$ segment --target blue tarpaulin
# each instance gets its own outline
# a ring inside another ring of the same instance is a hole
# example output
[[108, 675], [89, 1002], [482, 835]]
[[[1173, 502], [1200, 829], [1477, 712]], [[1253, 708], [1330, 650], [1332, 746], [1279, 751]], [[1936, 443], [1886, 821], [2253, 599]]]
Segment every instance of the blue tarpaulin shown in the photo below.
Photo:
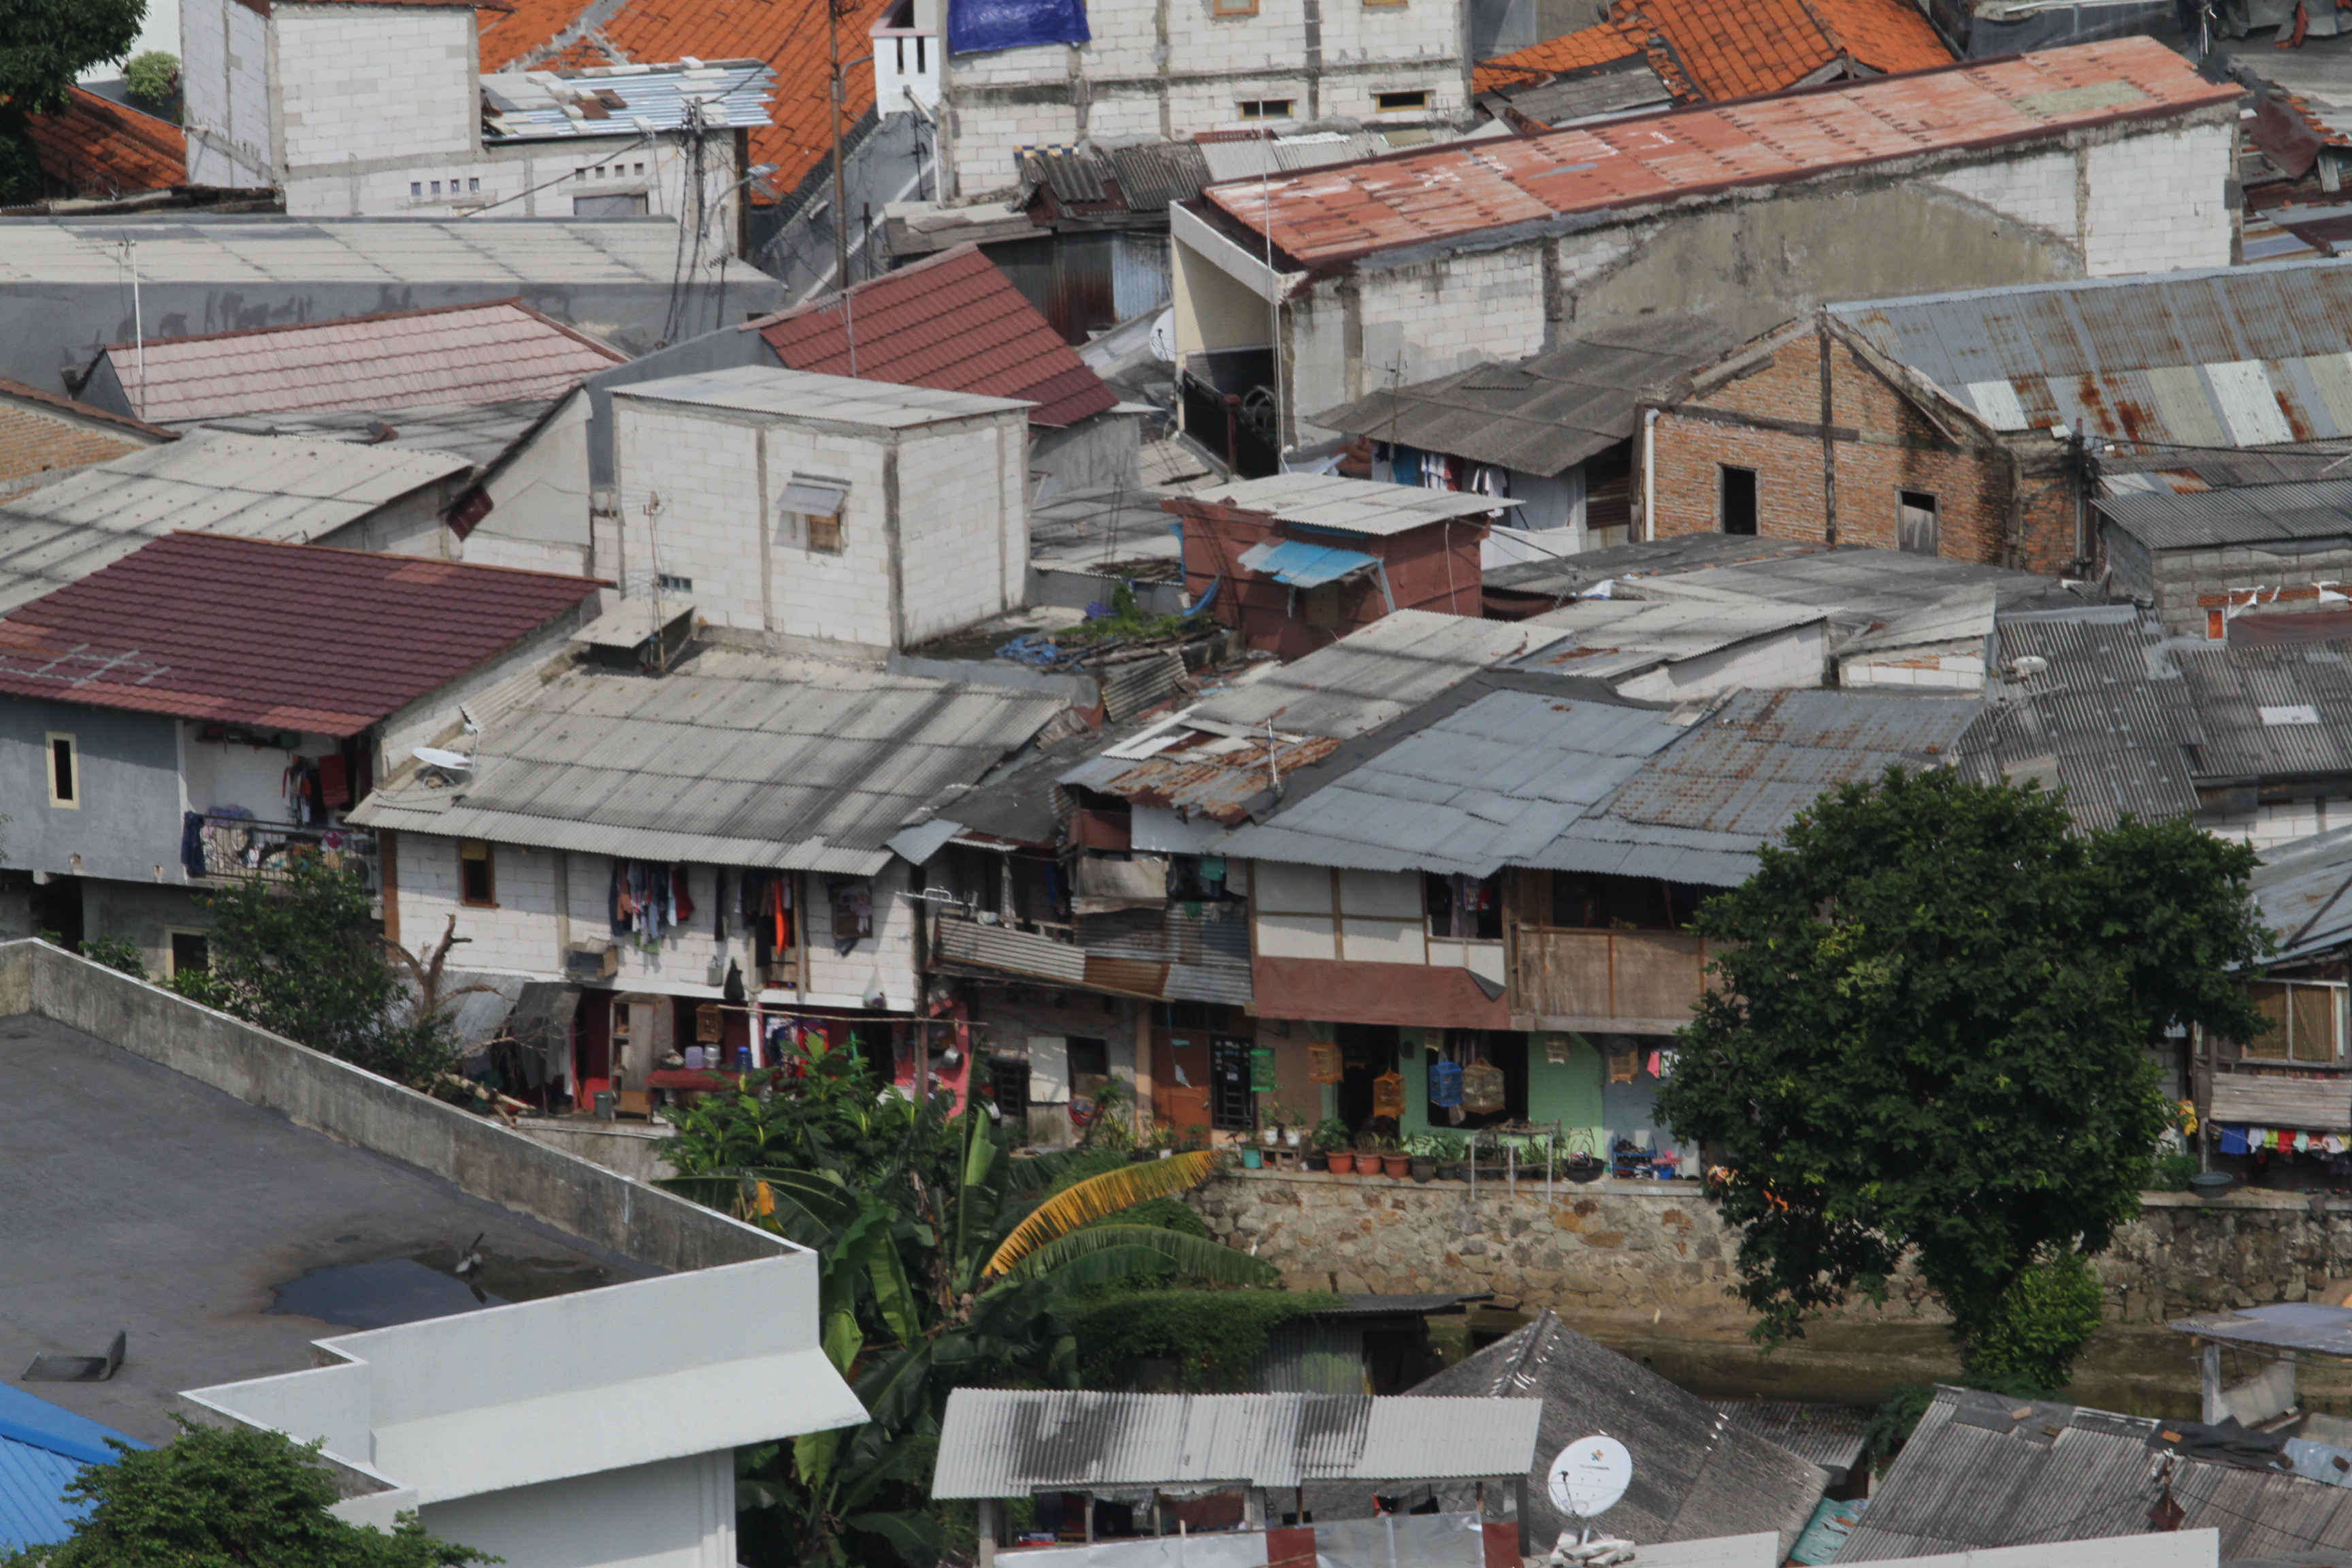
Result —
[[949, 0], [949, 52], [959, 54], [1050, 44], [1084, 44], [1091, 39], [1083, 0]]
[[1358, 571], [1379, 568], [1377, 559], [1366, 553], [1312, 544], [1294, 539], [1255, 545], [1239, 557], [1239, 565], [1295, 587], [1310, 588], [1338, 580]]

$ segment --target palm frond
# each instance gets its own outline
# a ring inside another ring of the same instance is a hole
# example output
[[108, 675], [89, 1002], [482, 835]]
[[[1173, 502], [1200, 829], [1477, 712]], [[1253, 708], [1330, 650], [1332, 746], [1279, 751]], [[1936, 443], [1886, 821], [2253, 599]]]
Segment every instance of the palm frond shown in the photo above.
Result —
[[1046, 1151], [1011, 1163], [1005, 1176], [1008, 1191], [1024, 1194], [1046, 1189], [1067, 1170], [1086, 1160], [1094, 1157], [1096, 1152], [1083, 1147]]
[[1048, 1241], [1066, 1235], [1088, 1221], [1124, 1210], [1137, 1204], [1192, 1187], [1208, 1179], [1218, 1169], [1219, 1156], [1210, 1151], [1195, 1151], [1160, 1160], [1130, 1164], [1080, 1182], [1038, 1205], [1000, 1245], [982, 1272], [990, 1279], [1007, 1273], [1024, 1256]]
[[[1059, 1271], [1075, 1261], [1132, 1249], [1150, 1258], [1125, 1258], [1119, 1260], [1129, 1273], [1139, 1265], [1171, 1264], [1181, 1271], [1220, 1285], [1270, 1285], [1279, 1281], [1279, 1271], [1257, 1258], [1213, 1239], [1148, 1226], [1104, 1226], [1083, 1228], [1039, 1246], [1020, 1260], [1005, 1277], [1014, 1282], [1054, 1276], [1057, 1284], [1066, 1283]], [[1071, 1276], [1067, 1285], [1104, 1283], [1109, 1280]]]

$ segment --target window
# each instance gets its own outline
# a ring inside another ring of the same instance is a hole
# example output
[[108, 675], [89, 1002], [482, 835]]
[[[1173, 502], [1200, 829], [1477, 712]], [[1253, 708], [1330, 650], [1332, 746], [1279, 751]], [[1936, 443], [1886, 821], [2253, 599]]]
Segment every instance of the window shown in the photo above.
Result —
[[646, 171], [645, 163], [639, 162], [634, 164], [634, 174], [642, 177]]
[[1223, 18], [1243, 17], [1253, 17], [1258, 15], [1259, 7], [1258, 0], [1212, 0], [1212, 16]]
[[1700, 890], [1693, 886], [1625, 876], [1555, 871], [1528, 874], [1531, 879], [1538, 874], [1549, 879], [1548, 897], [1539, 901], [1530, 898], [1522, 902], [1520, 919], [1541, 914], [1550, 928], [1570, 930], [1675, 930], [1685, 926], [1696, 914]]
[[478, 177], [470, 177], [467, 181], [467, 188], [469, 193], [478, 193], [480, 188], [480, 183]]
[[2246, 1058], [2311, 1063], [2335, 1063], [2342, 1057], [2346, 986], [2333, 984], [2266, 982], [2249, 984], [2250, 998], [2273, 1026], [2242, 1048]]
[[441, 181], [436, 180], [430, 182], [430, 192], [435, 196], [438, 196], [441, 193]]
[[848, 484], [846, 480], [794, 472], [779, 499], [779, 543], [815, 552], [838, 554], [844, 552], [843, 513]]
[[71, 734], [52, 732], [47, 736], [49, 801], [52, 805], [77, 808], [82, 804], [77, 739]]
[[1375, 94], [1376, 108], [1381, 112], [1421, 110], [1428, 107], [1430, 95], [1426, 90], [1379, 92]]
[[1937, 513], [1937, 498], [1932, 493], [1901, 489], [1898, 493], [1898, 548], [1905, 552], [1930, 556], [1939, 554], [1939, 526]]
[[1759, 494], [1758, 475], [1756, 469], [1719, 465], [1721, 532], [1732, 535], [1756, 535], [1759, 531]]
[[1438, 874], [1423, 874], [1428, 933], [1434, 939], [1498, 941], [1502, 938], [1502, 903], [1498, 879]]
[[648, 211], [647, 198], [644, 194], [611, 194], [573, 198], [574, 216], [597, 217], [643, 216]]
[[486, 840], [467, 839], [459, 842], [459, 868], [461, 900], [467, 907], [496, 908], [495, 863], [492, 847]]
[[1245, 120], [1284, 119], [1290, 117], [1293, 100], [1241, 100], [1238, 106], [1239, 117]]
[[656, 576], [657, 586], [661, 591], [691, 594], [694, 588], [694, 580], [688, 577], [663, 574]]
[[421, 198], [424, 194], [424, 189], [421, 182], [411, 182], [411, 195], [413, 199]]
[[184, 973], [197, 973], [208, 970], [208, 942], [206, 932], [169, 928], [166, 934], [168, 939], [167, 978]]
[[1251, 1089], [1250, 1041], [1245, 1039], [1213, 1037], [1211, 1043], [1211, 1122], [1213, 1129], [1223, 1131], [1246, 1132], [1255, 1131], [1256, 1099]]

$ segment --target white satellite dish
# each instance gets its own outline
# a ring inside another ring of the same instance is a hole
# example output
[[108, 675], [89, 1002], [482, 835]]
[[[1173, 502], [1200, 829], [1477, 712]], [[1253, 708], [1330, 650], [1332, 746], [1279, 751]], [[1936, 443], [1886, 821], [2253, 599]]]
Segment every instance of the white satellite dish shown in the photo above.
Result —
[[1633, 1475], [1632, 1455], [1622, 1442], [1603, 1435], [1580, 1438], [1564, 1447], [1552, 1462], [1547, 1474], [1549, 1499], [1559, 1512], [1588, 1521], [1607, 1510], [1622, 1499]]
[[461, 772], [471, 771], [471, 758], [464, 753], [431, 747], [418, 747], [412, 752], [415, 758], [427, 765], [447, 772]]
[[1162, 363], [1172, 363], [1176, 357], [1174, 310], [1171, 308], [1162, 311], [1153, 323], [1149, 335], [1149, 347], [1155, 359]]

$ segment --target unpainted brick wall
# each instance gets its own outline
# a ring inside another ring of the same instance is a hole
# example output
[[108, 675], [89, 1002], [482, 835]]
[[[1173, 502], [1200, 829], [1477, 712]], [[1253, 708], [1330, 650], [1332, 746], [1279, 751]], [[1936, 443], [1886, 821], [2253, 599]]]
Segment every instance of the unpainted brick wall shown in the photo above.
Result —
[[[1659, 536], [1717, 530], [1721, 468], [1752, 468], [1759, 475], [1759, 531], [1765, 537], [1819, 541], [1825, 532], [1818, 339], [1802, 331], [1775, 351], [1765, 369], [1691, 401], [1689, 406], [1800, 424], [1807, 433], [1728, 425], [1666, 410], [1654, 424], [1654, 532]], [[2012, 470], [2008, 456], [1994, 447], [1954, 447], [1892, 387], [1841, 344], [1832, 346], [1832, 367], [1839, 543], [1896, 548], [1899, 493], [1910, 489], [1937, 496], [1942, 556], [1981, 563], [2003, 564], [2011, 501]], [[2029, 473], [2025, 567], [2054, 573], [2075, 553], [2074, 506], [2062, 477]]]
[[0, 484], [46, 470], [103, 461], [153, 445], [156, 439], [46, 412], [36, 406], [0, 399]]

